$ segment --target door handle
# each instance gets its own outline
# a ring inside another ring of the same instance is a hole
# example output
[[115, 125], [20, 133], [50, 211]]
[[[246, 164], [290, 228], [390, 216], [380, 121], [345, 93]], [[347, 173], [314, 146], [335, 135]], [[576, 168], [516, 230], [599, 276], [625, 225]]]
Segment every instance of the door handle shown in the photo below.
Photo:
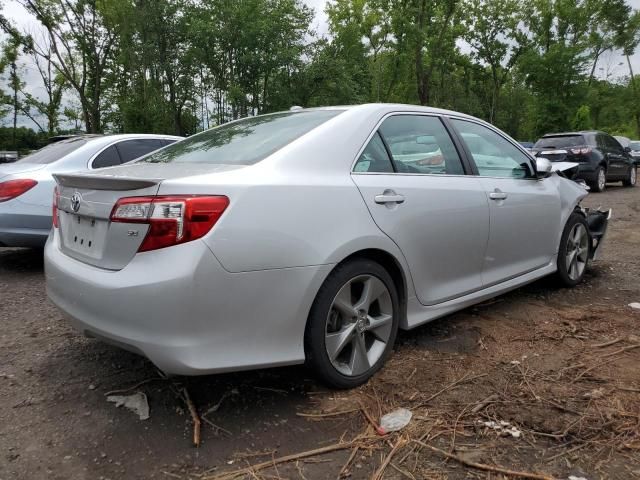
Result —
[[489, 193], [489, 198], [493, 200], [505, 200], [508, 196], [506, 193], [496, 188], [493, 192]]
[[392, 190], [385, 190], [382, 194], [374, 196], [375, 203], [380, 204], [386, 204], [393, 203], [400, 204], [405, 201], [405, 197], [403, 195], [397, 194]]

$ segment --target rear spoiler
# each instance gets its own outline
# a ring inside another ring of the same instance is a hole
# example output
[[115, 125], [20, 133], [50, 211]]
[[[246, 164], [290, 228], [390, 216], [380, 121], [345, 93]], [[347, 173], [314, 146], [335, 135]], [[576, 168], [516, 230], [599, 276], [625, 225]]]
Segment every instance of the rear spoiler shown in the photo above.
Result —
[[143, 189], [159, 184], [163, 179], [143, 179], [131, 177], [82, 174], [52, 174], [58, 185], [66, 187], [72, 187], [96, 190], [112, 190], [119, 191]]

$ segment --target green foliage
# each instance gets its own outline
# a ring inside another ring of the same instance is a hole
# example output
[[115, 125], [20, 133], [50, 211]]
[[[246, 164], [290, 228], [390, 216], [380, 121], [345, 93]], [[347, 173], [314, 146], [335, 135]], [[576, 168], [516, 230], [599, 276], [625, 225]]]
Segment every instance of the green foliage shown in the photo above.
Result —
[[578, 131], [585, 130], [589, 130], [593, 128], [591, 116], [591, 111], [589, 105], [581, 105], [578, 109], [573, 119], [572, 124], [572, 128]]
[[[0, 14], [0, 28], [10, 35], [16, 56], [23, 54], [37, 59], [46, 96], [35, 97], [22, 88], [18, 67], [13, 69], [15, 82], [4, 82], [10, 89], [0, 93], [0, 117], [19, 111], [33, 119], [41, 131], [54, 134], [63, 122], [88, 131], [153, 132], [185, 135], [244, 116], [287, 109], [292, 105], [313, 106], [375, 102], [391, 102], [424, 104], [461, 111], [488, 120], [518, 139], [534, 140], [543, 133], [578, 128], [595, 128], [640, 138], [640, 86], [628, 61], [628, 77], [598, 79], [598, 63], [605, 52], [615, 51], [629, 58], [640, 43], [640, 14], [622, 0], [330, 0], [326, 7], [330, 35], [321, 38], [311, 30], [313, 13], [302, 0], [239, 0], [235, 1], [165, 0], [19, 0], [50, 35], [37, 39], [17, 30]], [[11, 55], [4, 55], [0, 70], [11, 71]], [[65, 97], [75, 98], [71, 106]]]

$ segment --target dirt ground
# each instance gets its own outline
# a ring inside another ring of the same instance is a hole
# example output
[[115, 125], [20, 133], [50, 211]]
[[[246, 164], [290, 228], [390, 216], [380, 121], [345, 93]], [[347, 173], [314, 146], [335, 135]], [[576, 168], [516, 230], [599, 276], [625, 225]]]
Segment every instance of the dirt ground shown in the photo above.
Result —
[[[18, 479], [227, 478], [377, 478], [395, 479], [444, 478], [508, 478], [486, 467], [515, 470], [532, 478], [640, 478], [640, 347], [640, 311], [626, 306], [640, 299], [640, 190], [610, 186], [604, 194], [591, 194], [584, 204], [614, 208], [602, 259], [593, 265], [583, 285], [571, 290], [556, 288], [545, 280], [399, 336], [397, 349], [386, 367], [367, 385], [352, 391], [328, 391], [303, 366], [197, 378], [162, 379], [149, 361], [77, 334], [45, 297], [41, 251], [0, 248], [0, 480]], [[106, 401], [106, 392], [129, 388], [147, 394], [151, 417], [143, 422], [133, 413]], [[382, 415], [401, 406], [413, 410], [412, 422], [399, 433], [379, 437], [372, 426]], [[206, 413], [199, 449], [192, 445], [193, 424], [181, 392], [184, 387], [201, 415]], [[325, 453], [280, 463], [279, 457], [322, 448]], [[271, 466], [251, 472], [241, 469], [264, 462]]]

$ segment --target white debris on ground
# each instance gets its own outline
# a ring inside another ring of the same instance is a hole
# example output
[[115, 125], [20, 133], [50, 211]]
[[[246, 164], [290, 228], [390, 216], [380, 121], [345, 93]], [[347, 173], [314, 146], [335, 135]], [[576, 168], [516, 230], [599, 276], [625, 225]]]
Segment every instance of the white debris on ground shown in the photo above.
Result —
[[601, 398], [604, 396], [605, 392], [604, 388], [598, 388], [588, 392], [584, 393], [583, 396], [585, 398], [589, 398], [596, 399]]
[[570, 475], [568, 478], [568, 480], [589, 480], [586, 477]]
[[490, 421], [478, 420], [477, 423], [478, 424], [495, 431], [502, 436], [510, 435], [514, 438], [520, 438], [522, 432], [517, 428], [513, 426], [508, 422], [504, 421], [494, 422], [496, 421]]
[[640, 310], [640, 303], [636, 302], [635, 302], [628, 304], [628, 306], [634, 309], [636, 309]]
[[400, 408], [381, 417], [379, 429], [383, 434], [398, 431], [408, 425], [412, 417], [412, 412], [404, 408]]
[[149, 418], [149, 407], [146, 394], [140, 392], [133, 393], [135, 394], [125, 396], [111, 395], [107, 397], [107, 401], [115, 403], [116, 407], [120, 407], [123, 406], [137, 414], [140, 420], [145, 420]]

